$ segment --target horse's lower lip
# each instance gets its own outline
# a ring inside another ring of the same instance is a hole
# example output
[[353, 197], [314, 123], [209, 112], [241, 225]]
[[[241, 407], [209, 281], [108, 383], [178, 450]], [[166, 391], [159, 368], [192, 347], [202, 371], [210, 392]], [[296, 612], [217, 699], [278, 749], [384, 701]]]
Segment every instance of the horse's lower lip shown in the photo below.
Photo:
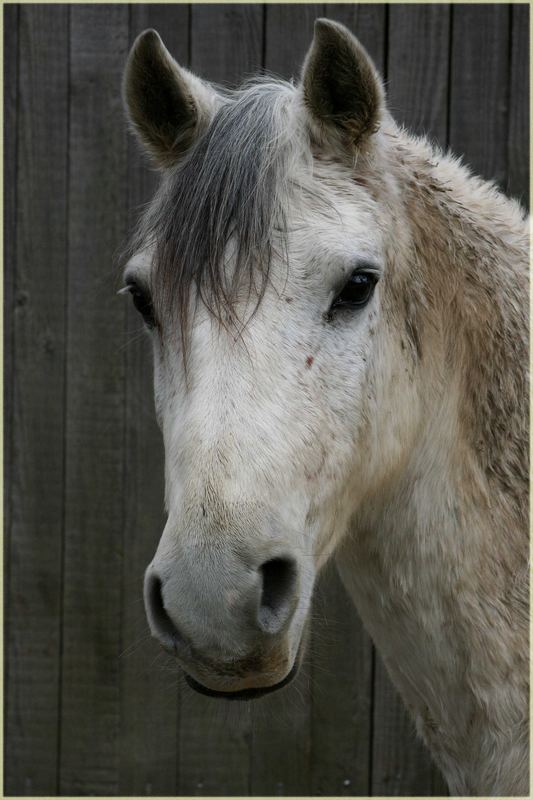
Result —
[[186, 681], [191, 688], [201, 694], [216, 698], [245, 701], [255, 699], [272, 692], [280, 689], [290, 683], [298, 672], [298, 665], [296, 661], [291, 670], [283, 680], [273, 685], [261, 688], [256, 688], [246, 689], [239, 691], [219, 691], [210, 689], [204, 686], [187, 674], [185, 674]]

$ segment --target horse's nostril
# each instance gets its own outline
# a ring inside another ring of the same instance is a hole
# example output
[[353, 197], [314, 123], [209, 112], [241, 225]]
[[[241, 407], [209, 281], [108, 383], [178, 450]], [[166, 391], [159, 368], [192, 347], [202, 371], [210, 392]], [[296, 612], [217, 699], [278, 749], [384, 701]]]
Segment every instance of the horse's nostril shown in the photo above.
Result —
[[162, 591], [162, 582], [156, 574], [152, 573], [147, 575], [145, 582], [145, 602], [147, 614], [152, 631], [167, 650], [174, 653], [178, 644], [179, 636], [178, 632], [164, 606]]
[[297, 570], [294, 561], [288, 558], [281, 558], [277, 557], [266, 562], [259, 568], [262, 579], [262, 592], [258, 616], [259, 625], [265, 632], [277, 634], [289, 618], [294, 605], [294, 591], [296, 586]]

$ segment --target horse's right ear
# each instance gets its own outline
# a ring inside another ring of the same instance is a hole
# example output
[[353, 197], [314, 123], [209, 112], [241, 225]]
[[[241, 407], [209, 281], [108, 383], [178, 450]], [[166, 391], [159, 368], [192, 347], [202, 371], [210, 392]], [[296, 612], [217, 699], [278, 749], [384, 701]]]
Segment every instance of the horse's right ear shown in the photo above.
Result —
[[155, 30], [146, 30], [137, 37], [129, 55], [123, 79], [123, 96], [129, 118], [138, 137], [160, 167], [170, 167], [186, 152], [202, 128], [209, 123], [216, 101], [216, 93], [202, 81], [178, 65], [169, 53]]
[[340, 24], [327, 19], [316, 19], [313, 42], [305, 60], [302, 72], [302, 86], [304, 101], [314, 129], [322, 138], [339, 140], [344, 146], [357, 145], [369, 134], [375, 131], [379, 125], [384, 102], [384, 94], [381, 81], [372, 61], [363, 47], [347, 28]]

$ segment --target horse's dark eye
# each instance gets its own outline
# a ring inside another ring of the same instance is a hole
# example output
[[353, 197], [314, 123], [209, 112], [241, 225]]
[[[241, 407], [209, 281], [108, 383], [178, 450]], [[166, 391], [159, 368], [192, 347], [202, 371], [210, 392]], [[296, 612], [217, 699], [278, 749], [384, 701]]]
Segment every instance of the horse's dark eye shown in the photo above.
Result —
[[354, 272], [346, 283], [341, 291], [334, 300], [330, 309], [330, 313], [338, 309], [347, 308], [359, 308], [364, 306], [370, 300], [377, 282], [377, 276], [372, 273], [364, 272]]
[[146, 325], [150, 328], [152, 328], [156, 325], [152, 300], [150, 294], [144, 289], [137, 284], [132, 283], [127, 286], [128, 291], [131, 293], [134, 305], [137, 310], [142, 316]]

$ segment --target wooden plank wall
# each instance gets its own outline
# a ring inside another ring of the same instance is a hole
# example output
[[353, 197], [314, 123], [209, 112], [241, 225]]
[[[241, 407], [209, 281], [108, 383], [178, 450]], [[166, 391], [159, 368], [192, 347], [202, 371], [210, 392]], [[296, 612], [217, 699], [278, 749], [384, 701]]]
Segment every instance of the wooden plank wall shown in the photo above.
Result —
[[112, 259], [138, 209], [152, 194], [157, 180], [126, 133], [120, 99], [121, 73], [130, 43], [143, 28], [156, 27], [177, 59], [207, 79], [230, 85], [262, 68], [285, 77], [295, 76], [311, 40], [314, 18], [324, 15], [344, 22], [363, 40], [385, 78], [390, 107], [401, 122], [462, 154], [467, 162], [526, 203], [528, 199], [528, 107], [529, 11], [526, 5], [306, 5], [50, 5], [5, 6], [5, 341], [6, 679], [5, 794], [10, 795], [434, 795], [446, 792], [336, 576], [331, 568], [322, 576], [316, 595], [310, 655], [296, 683], [256, 704], [225, 704], [191, 693], [148, 635], [142, 604], [142, 574], [155, 549], [162, 527], [162, 448], [152, 409], [151, 354], [135, 313], [113, 291], [118, 287]]

